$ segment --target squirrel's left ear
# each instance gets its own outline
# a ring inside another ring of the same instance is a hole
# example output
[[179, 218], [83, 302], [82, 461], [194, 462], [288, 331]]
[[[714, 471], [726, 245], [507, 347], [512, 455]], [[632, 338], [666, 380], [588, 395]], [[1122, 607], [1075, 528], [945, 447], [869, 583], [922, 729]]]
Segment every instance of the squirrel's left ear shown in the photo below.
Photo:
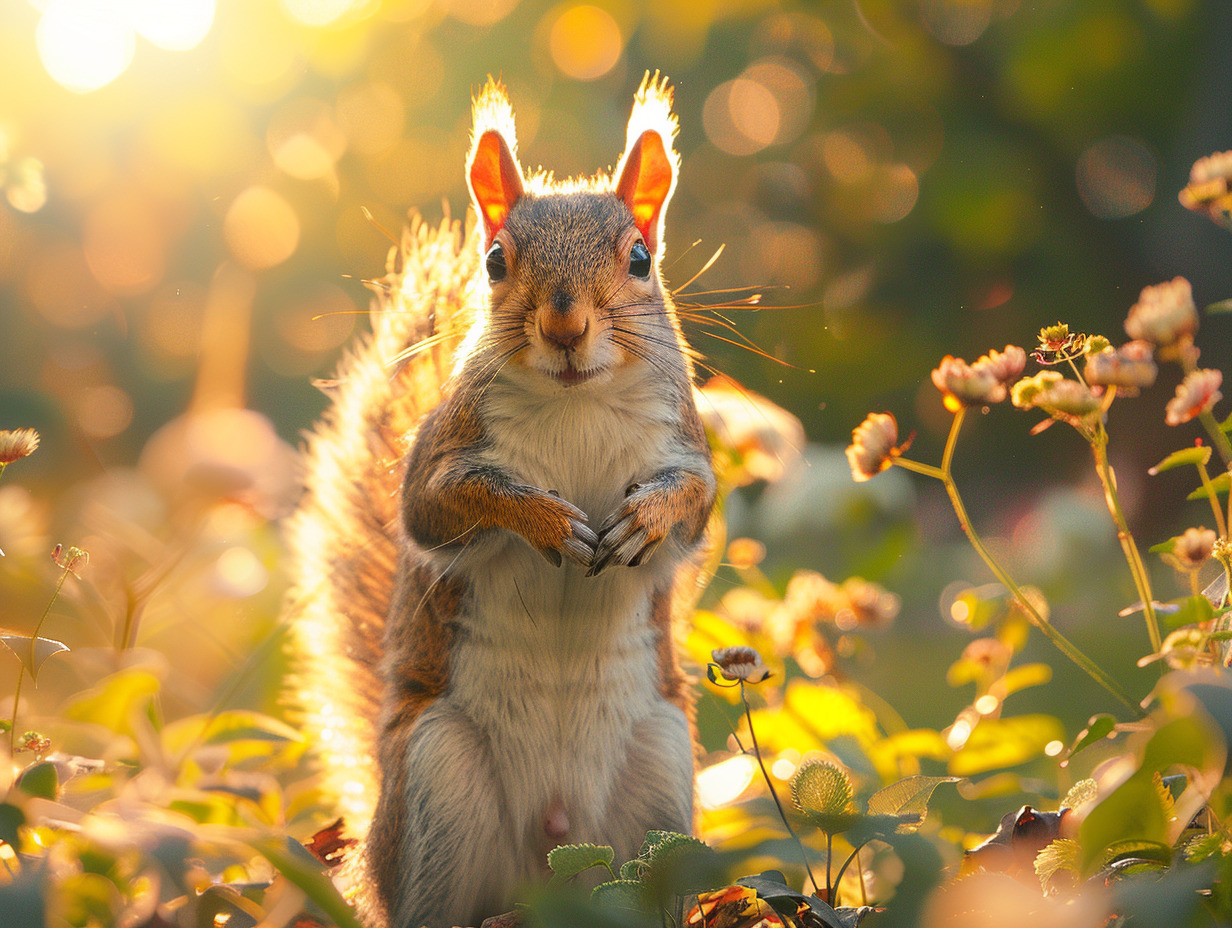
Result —
[[516, 157], [516, 142], [512, 108], [503, 86], [490, 78], [473, 105], [473, 141], [468, 161], [467, 176], [474, 203], [484, 230], [484, 253], [490, 248], [493, 240], [504, 224], [509, 212], [524, 192], [523, 178]]
[[672, 93], [666, 78], [656, 73], [652, 76], [647, 72], [635, 97], [634, 107], [628, 124], [626, 149], [617, 168], [616, 194], [630, 208], [636, 224], [651, 251], [657, 255], [660, 251], [664, 211], [675, 187], [680, 158], [671, 145], [677, 130], [677, 121], [671, 111]]

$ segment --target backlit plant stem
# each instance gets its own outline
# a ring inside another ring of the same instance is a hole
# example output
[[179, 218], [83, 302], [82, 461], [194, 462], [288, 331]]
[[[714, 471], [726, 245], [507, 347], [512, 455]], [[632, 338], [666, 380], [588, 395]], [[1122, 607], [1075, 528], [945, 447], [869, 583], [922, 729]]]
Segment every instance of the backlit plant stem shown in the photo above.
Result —
[[972, 524], [951, 473], [951, 466], [958, 435], [967, 410], [961, 406], [956, 413], [947, 440], [940, 468], [901, 457], [894, 458], [894, 464], [939, 480], [943, 483], [962, 529], [972, 546], [997, 579], [1014, 597], [1029, 619], [1059, 650], [1138, 717], [1143, 717], [1144, 713], [1112, 679], [1095, 662], [1072, 643], [1044, 617], [986, 547]]
[[1097, 473], [1104, 489], [1106, 503], [1115, 523], [1118, 537], [1132, 575], [1139, 597], [1143, 604], [1145, 619], [1153, 653], [1161, 653], [1162, 642], [1148, 574], [1136, 544], [1130, 531], [1119, 503], [1114, 473], [1108, 461], [1107, 452], [1107, 434], [1101, 425], [1090, 442], [1095, 459]]
[[[62, 568], [61, 574], [51, 596], [36, 625], [29, 642], [29, 664], [31, 668], [36, 668], [36, 655], [35, 650], [41, 629], [70, 572], [71, 562]], [[10, 732], [10, 750], [11, 756], [16, 757], [17, 714], [26, 665], [23, 661], [19, 666], [12, 716], [12, 726]]]
[[[1199, 463], [1197, 467], [1204, 489], [1212, 506], [1219, 537], [1227, 537], [1227, 523], [1224, 518], [1223, 512], [1219, 503], [1219, 499], [1208, 473], [1205, 463]], [[1232, 500], [1232, 493], [1229, 498]]]
[[[765, 767], [757, 740], [751, 716], [751, 709], [745, 691], [744, 681], [740, 680], [740, 695], [745, 710], [753, 752], [773, 800], [788, 832], [799, 847], [805, 867], [815, 892], [820, 892], [820, 888], [809, 864], [805, 847], [791, 826], [768, 772]], [[829, 860], [827, 856], [827, 879], [829, 875]], [[827, 884], [827, 897], [829, 893], [829, 888]]]

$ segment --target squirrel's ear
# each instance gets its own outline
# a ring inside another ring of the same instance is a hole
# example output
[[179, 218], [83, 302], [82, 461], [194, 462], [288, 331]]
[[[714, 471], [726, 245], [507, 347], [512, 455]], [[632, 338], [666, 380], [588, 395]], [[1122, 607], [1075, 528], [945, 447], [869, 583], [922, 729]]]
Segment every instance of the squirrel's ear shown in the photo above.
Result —
[[484, 252], [490, 247], [493, 240], [504, 224], [509, 211], [524, 192], [523, 178], [516, 159], [516, 136], [514, 132], [512, 107], [502, 85], [491, 78], [473, 104], [473, 140], [468, 162], [467, 175], [472, 197], [484, 229]]
[[659, 252], [664, 211], [674, 189], [679, 165], [679, 156], [671, 146], [678, 125], [671, 109], [671, 92], [666, 80], [656, 72], [653, 77], [647, 72], [635, 97], [635, 104], [629, 121], [627, 146], [617, 170], [616, 194], [630, 208], [636, 224], [651, 251]]

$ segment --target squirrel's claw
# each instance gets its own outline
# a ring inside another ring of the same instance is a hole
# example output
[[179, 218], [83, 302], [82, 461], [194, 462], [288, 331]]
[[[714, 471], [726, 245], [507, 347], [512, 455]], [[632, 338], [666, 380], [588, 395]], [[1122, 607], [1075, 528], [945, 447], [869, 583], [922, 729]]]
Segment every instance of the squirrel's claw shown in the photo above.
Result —
[[639, 526], [633, 518], [627, 516], [606, 532], [603, 536], [595, 553], [595, 557], [587, 576], [595, 576], [612, 564], [631, 566], [638, 566], [652, 554], [662, 542], [662, 538], [652, 539], [647, 529]]
[[572, 534], [562, 542], [561, 552], [575, 562], [584, 567], [588, 567], [592, 565], [596, 549], [600, 541], [599, 536], [584, 523], [576, 519], [570, 519]]

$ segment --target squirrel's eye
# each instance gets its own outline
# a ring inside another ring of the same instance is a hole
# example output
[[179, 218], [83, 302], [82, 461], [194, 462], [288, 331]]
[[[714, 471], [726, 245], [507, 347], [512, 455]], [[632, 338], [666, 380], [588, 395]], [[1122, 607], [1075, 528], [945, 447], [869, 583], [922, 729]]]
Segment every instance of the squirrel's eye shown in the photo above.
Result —
[[643, 279], [649, 278], [651, 270], [651, 256], [644, 242], [638, 241], [633, 246], [630, 253], [629, 273], [634, 276]]
[[503, 250], [501, 243], [497, 242], [492, 245], [485, 258], [486, 269], [490, 280], [495, 283], [502, 280], [507, 276], [507, 267]]

